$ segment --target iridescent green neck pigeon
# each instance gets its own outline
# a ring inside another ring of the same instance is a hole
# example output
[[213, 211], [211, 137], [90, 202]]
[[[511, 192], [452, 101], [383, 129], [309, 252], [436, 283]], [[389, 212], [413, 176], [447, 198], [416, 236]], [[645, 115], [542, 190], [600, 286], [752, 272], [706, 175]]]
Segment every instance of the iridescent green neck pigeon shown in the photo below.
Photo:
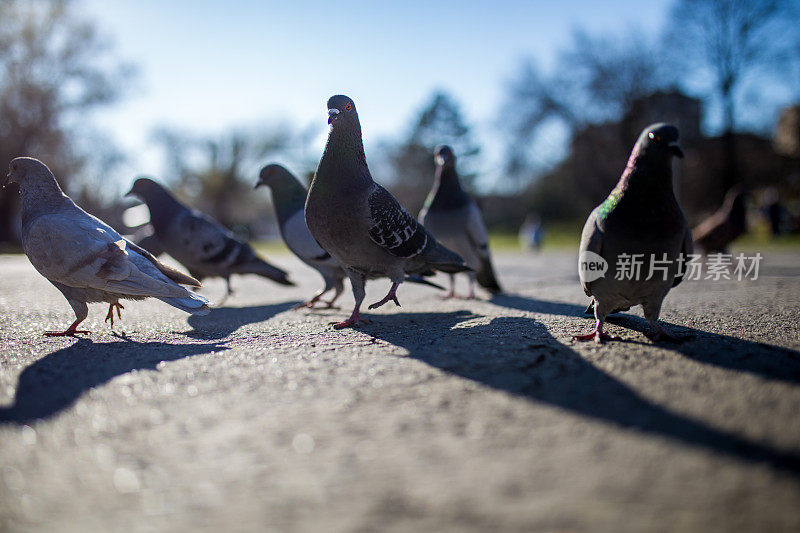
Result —
[[[451, 147], [444, 145], [435, 147], [434, 154], [436, 166], [433, 186], [419, 215], [419, 220], [441, 243], [461, 256], [472, 270], [467, 272], [469, 279], [469, 292], [467, 297], [471, 299], [475, 297], [474, 288], [475, 281], [492, 293], [499, 293], [501, 289], [494, 273], [488, 243], [488, 233], [480, 211], [475, 201], [462, 189], [456, 169], [456, 157]], [[450, 273], [450, 289], [445, 298], [455, 297], [455, 275]]]
[[371, 310], [393, 300], [399, 307], [396, 290], [407, 274], [424, 274], [433, 269], [451, 273], [469, 270], [461, 257], [439, 244], [428, 231], [403, 209], [393, 196], [373, 180], [366, 162], [359, 119], [353, 100], [343, 95], [335, 95], [328, 100], [328, 121], [330, 125], [327, 144], [310, 187], [306, 203], [305, 216], [308, 227], [313, 237], [345, 270], [350, 278], [355, 300], [355, 307], [349, 319], [333, 326], [338, 329], [367, 322], [358, 312], [365, 295], [365, 283], [368, 278], [389, 277], [393, 285], [385, 298], [369, 306]]
[[[643, 131], [635, 145], [621, 178], [604, 202], [594, 209], [589, 216], [583, 229], [580, 247], [579, 265], [582, 285], [586, 294], [593, 298], [596, 325], [594, 332], [574, 337], [580, 340], [594, 340], [599, 342], [617, 339], [603, 332], [603, 323], [608, 314], [637, 305], [642, 305], [645, 317], [655, 330], [649, 337], [654, 340], [679, 340], [665, 332], [658, 323], [661, 306], [668, 291], [682, 281], [681, 258], [686, 259], [692, 251], [692, 240], [685, 217], [673, 191], [671, 163], [673, 156], [684, 157], [678, 143], [678, 129], [671, 125], [659, 123], [648, 127]], [[597, 277], [600, 271], [590, 267], [604, 260], [609, 268], [602, 277]]]
[[257, 274], [283, 285], [295, 285], [288, 278], [287, 273], [258, 257], [252, 247], [216, 221], [206, 215], [183, 204], [160, 184], [148, 178], [138, 178], [127, 195], [135, 195], [146, 203], [150, 212], [150, 220], [162, 249], [188, 269], [191, 274], [201, 280], [207, 277], [222, 277], [227, 283], [227, 296], [232, 293], [230, 281], [231, 274]]

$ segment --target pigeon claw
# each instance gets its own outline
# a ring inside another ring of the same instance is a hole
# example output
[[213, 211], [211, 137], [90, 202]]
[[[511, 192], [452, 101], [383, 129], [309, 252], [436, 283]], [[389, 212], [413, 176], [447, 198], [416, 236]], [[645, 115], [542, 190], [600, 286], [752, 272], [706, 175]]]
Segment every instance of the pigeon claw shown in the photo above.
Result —
[[110, 303], [108, 312], [105, 318], [105, 323], [110, 321], [110, 325], [113, 329], [114, 322], [114, 318], [113, 313], [115, 307], [117, 310], [117, 315], [120, 320], [121, 318], [121, 310], [125, 308], [118, 302]]
[[62, 332], [52, 331], [45, 331], [43, 335], [50, 337], [77, 336], [75, 335], [79, 334], [91, 334], [91, 331], [87, 330], [76, 330], [77, 326], [81, 321], [76, 321], [71, 325], [66, 330]]
[[306, 301], [301, 302], [295, 305], [292, 309], [296, 310], [304, 308], [313, 308], [315, 303], [320, 300], [321, 294], [317, 294], [312, 298]]
[[587, 341], [594, 340], [597, 344], [601, 344], [605, 341], [618, 341], [622, 339], [617, 336], [608, 334], [600, 330], [597, 329], [587, 334], [581, 335], [575, 335], [571, 338], [574, 340], [583, 341]]
[[653, 342], [663, 342], [680, 343], [687, 339], [667, 333], [665, 330], [660, 327], [657, 327], [656, 332], [650, 332], [645, 335]]
[[392, 287], [386, 296], [381, 300], [372, 304], [367, 308], [371, 310], [382, 306], [390, 301], [394, 302], [396, 306], [400, 307], [401, 305], [398, 300], [396, 295], [396, 291], [399, 284], [393, 283]]
[[358, 327], [360, 323], [369, 324], [369, 320], [361, 317], [357, 311], [356, 311], [345, 321], [333, 324], [334, 329], [342, 329], [346, 327]]

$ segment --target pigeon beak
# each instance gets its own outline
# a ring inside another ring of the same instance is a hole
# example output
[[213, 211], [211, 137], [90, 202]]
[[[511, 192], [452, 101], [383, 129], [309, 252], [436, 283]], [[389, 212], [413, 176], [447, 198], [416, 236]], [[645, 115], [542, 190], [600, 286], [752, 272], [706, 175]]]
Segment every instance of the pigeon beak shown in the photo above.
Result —
[[674, 155], [680, 158], [684, 158], [684, 153], [676, 141], [672, 143], [669, 143], [668, 148], [669, 151]]
[[9, 171], [2, 183], [2, 185], [0, 185], [0, 189], [7, 187], [5, 186], [10, 182], [11, 176], [11, 172]]
[[328, 124], [331, 124], [340, 113], [339, 109], [333, 108], [332, 108], [328, 110], [329, 119], [328, 117]]
[[256, 184], [255, 183], [254, 189], [258, 189], [261, 186], [266, 184], [260, 179], [259, 179]]

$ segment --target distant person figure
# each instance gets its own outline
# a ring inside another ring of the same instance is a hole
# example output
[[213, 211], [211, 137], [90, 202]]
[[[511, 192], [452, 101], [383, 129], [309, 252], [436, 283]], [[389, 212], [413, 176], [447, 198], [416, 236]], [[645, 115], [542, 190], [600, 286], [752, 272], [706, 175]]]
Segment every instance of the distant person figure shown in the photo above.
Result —
[[765, 192], [763, 200], [764, 200], [763, 212], [769, 222], [771, 231], [773, 237], [782, 234], [784, 230], [785, 209], [781, 203], [778, 189], [774, 187], [770, 187]]
[[736, 185], [727, 192], [722, 206], [716, 212], [693, 229], [692, 234], [696, 246], [701, 249], [704, 254], [717, 253], [727, 253], [730, 244], [747, 231], [746, 214], [746, 198], [748, 193]]
[[538, 252], [541, 247], [544, 232], [540, 216], [535, 213], [529, 213], [526, 217], [519, 231], [519, 237], [521, 248], [534, 252]]

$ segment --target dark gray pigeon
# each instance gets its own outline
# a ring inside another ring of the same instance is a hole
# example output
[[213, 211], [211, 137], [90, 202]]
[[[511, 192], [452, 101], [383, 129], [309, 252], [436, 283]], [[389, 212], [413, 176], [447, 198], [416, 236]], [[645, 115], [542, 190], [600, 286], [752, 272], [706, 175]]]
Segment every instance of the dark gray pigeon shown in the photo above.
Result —
[[[436, 168], [433, 186], [419, 215], [420, 221], [431, 234], [445, 246], [460, 255], [473, 271], [466, 272], [469, 278], [469, 290], [467, 298], [475, 298], [474, 285], [476, 279], [480, 285], [492, 293], [500, 293], [501, 289], [494, 272], [488, 245], [488, 234], [478, 205], [461, 187], [456, 169], [456, 157], [451, 148], [445, 145], [435, 147], [434, 153]], [[455, 297], [455, 275], [450, 273], [450, 289], [446, 297]]]
[[110, 304], [106, 319], [113, 327], [115, 307], [121, 319], [121, 299], [140, 300], [149, 297], [154, 297], [191, 314], [205, 314], [209, 313], [208, 300], [187, 290], [178, 284], [200, 287], [199, 281], [159, 262], [151, 254], [125, 239], [105, 223], [84, 211], [62, 192], [54, 176], [43, 162], [27, 157], [19, 157], [11, 161], [7, 181], [19, 183], [22, 202], [22, 241], [24, 250], [33, 266], [62, 292], [75, 312], [76, 319], [64, 332], [44, 332], [49, 336], [64, 336], [90, 332], [76, 328], [88, 315], [87, 302], [106, 302]]
[[419, 275], [435, 270], [451, 273], [469, 270], [461, 257], [440, 245], [427, 230], [405, 211], [391, 194], [373, 181], [366, 162], [359, 119], [353, 101], [345, 95], [335, 95], [328, 100], [328, 122], [330, 126], [327, 144], [310, 187], [306, 203], [305, 216], [308, 227], [313, 237], [345, 270], [350, 278], [355, 300], [355, 307], [349, 319], [333, 326], [337, 329], [368, 321], [359, 315], [360, 306], [365, 296], [365, 285], [367, 278], [388, 277], [393, 284], [384, 299], [369, 306], [371, 310], [393, 300], [399, 307], [396, 291], [406, 274]]
[[332, 299], [325, 303], [330, 309], [343, 290], [343, 282], [347, 275], [340, 265], [322, 248], [312, 236], [305, 221], [304, 210], [307, 192], [304, 186], [283, 165], [271, 164], [262, 168], [256, 188], [266, 184], [271, 190], [272, 196], [281, 235], [288, 248], [301, 260], [319, 272], [325, 283], [324, 288], [310, 299], [295, 307], [312, 307], [327, 292], [332, 289], [335, 291]]
[[727, 253], [730, 244], [747, 231], [747, 210], [746, 201], [748, 193], [739, 187], [734, 185], [726, 194], [723, 204], [719, 210], [699, 224], [692, 232], [695, 245], [706, 254], [717, 253]]
[[[680, 283], [683, 277], [679, 257], [685, 257], [692, 253], [692, 239], [685, 217], [673, 191], [671, 161], [673, 156], [684, 157], [678, 143], [678, 130], [673, 126], [660, 123], [647, 127], [636, 142], [626, 167], [619, 181], [604, 202], [594, 209], [589, 216], [583, 229], [580, 247], [579, 268], [582, 272], [581, 282], [586, 294], [593, 298], [596, 326], [594, 332], [574, 337], [579, 340], [594, 340], [599, 343], [617, 338], [603, 332], [603, 323], [608, 314], [637, 305], [642, 305], [645, 317], [655, 330], [649, 337], [654, 340], [680, 340], [665, 332], [658, 323], [662, 303], [669, 290]], [[591, 272], [580, 265], [599, 262], [599, 255], [609, 266], [604, 276], [591, 280]], [[635, 275], [634, 254], [641, 254], [642, 263], [640, 275]]]
[[165, 188], [153, 180], [146, 178], [138, 178], [126, 196], [135, 195], [147, 204], [155, 234], [162, 249], [188, 269], [191, 275], [201, 280], [208, 277], [223, 277], [227, 285], [227, 295], [231, 294], [230, 278], [232, 274], [256, 274], [270, 279], [283, 285], [293, 285], [286, 272], [260, 259], [250, 245], [240, 239], [213, 219], [198, 211], [191, 209], [179, 201]]

